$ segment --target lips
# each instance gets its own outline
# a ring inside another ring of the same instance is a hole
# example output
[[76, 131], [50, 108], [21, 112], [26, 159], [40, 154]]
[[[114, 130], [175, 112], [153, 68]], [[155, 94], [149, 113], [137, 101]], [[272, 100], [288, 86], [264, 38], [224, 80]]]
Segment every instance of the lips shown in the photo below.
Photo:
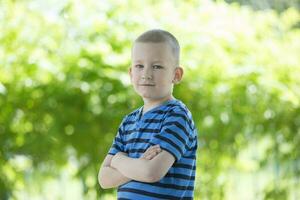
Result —
[[139, 86], [155, 86], [155, 84], [143, 83], [144, 84], [139, 84]]

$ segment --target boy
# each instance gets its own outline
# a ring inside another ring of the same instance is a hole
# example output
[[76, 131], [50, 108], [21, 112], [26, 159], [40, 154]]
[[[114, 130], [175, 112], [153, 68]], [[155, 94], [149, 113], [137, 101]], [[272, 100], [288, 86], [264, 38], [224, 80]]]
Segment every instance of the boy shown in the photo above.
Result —
[[134, 111], [125, 117], [120, 126], [112, 146], [103, 162], [99, 172], [98, 179], [102, 188], [109, 188], [118, 187], [118, 199], [142, 200], [165, 199], [193, 199], [196, 167], [197, 133], [191, 114], [184, 104], [180, 101], [174, 98], [172, 94], [173, 89], [173, 85], [179, 83], [183, 75], [183, 70], [179, 65], [179, 60], [180, 48], [177, 40], [173, 35], [166, 31], [154, 29], [144, 33], [136, 39], [132, 49], [132, 63], [129, 73], [131, 80], [135, 90], [142, 98], [144, 102], [144, 106]]

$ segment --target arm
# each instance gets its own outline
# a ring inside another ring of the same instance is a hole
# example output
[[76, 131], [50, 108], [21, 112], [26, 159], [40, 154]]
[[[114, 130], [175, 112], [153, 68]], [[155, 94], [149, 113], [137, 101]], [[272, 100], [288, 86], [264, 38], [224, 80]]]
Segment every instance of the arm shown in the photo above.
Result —
[[[111, 167], [111, 161], [114, 156], [110, 155], [107, 155], [104, 160], [98, 174], [98, 179], [100, 186], [104, 189], [110, 188], [117, 187], [130, 181], [131, 179], [126, 177], [117, 170], [115, 168]], [[144, 154], [142, 155], [140, 159], [150, 160], [154, 158], [155, 156], [161, 152], [159, 145], [155, 145], [148, 148]], [[127, 156], [128, 155], [122, 152], [118, 153], [121, 154], [125, 156]]]
[[98, 181], [100, 185], [103, 189], [113, 188], [128, 182], [132, 179], [130, 179], [126, 177], [117, 170], [111, 167], [111, 161], [114, 156], [108, 154], [105, 158], [103, 162], [99, 171], [98, 177]]
[[111, 162], [111, 167], [115, 168], [125, 176], [132, 179], [143, 182], [155, 182], [159, 181], [162, 177], [164, 177], [174, 162], [175, 160], [174, 156], [168, 152], [164, 150], [162, 150], [162, 152], [155, 156], [153, 159], [149, 160], [142, 158], [131, 158], [121, 153], [117, 153], [113, 158]]

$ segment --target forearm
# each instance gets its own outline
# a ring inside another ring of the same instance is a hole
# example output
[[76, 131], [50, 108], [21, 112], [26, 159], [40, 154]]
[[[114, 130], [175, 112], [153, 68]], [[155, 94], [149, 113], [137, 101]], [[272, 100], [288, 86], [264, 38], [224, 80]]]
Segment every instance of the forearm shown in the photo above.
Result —
[[151, 160], [132, 158], [131, 158], [121, 154], [117, 154], [112, 160], [111, 165], [114, 168], [124, 175], [124, 176], [137, 181], [146, 182], [154, 182], [154, 181], [151, 174], [149, 169]]
[[131, 179], [126, 177], [117, 170], [109, 166], [104, 166], [100, 171], [98, 176], [98, 180], [102, 188], [105, 189], [118, 187], [118, 186], [126, 183], [130, 181]]

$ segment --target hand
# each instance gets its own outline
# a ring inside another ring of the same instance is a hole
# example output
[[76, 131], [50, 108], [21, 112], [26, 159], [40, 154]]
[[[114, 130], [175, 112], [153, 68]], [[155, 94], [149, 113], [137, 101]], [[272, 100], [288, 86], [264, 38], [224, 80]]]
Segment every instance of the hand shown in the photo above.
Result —
[[152, 159], [162, 151], [159, 145], [155, 145], [150, 147], [149, 147], [140, 158], [141, 158], [145, 159], [150, 160]]
[[119, 152], [114, 156], [119, 155], [123, 155], [128, 156], [128, 154], [124, 152], [120, 152], [122, 151]]
[[110, 164], [111, 167], [116, 169], [117, 165], [116, 164], [116, 160], [121, 156], [128, 156], [128, 154], [124, 152], [120, 152], [122, 151], [119, 152], [113, 156]]

